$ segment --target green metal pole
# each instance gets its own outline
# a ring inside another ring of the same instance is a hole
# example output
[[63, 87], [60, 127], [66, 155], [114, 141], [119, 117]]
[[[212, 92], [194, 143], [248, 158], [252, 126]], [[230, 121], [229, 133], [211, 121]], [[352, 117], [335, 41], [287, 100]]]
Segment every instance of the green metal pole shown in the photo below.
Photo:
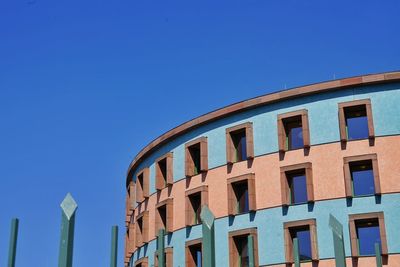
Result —
[[16, 253], [17, 241], [18, 231], [19, 221], [17, 218], [13, 218], [11, 222], [11, 232], [10, 237], [9, 248], [8, 267], [14, 267], [15, 265]]
[[379, 243], [375, 243], [375, 247], [376, 261], [376, 266], [378, 267], [382, 267], [382, 258], [381, 254], [380, 245]]
[[336, 267], [346, 267], [346, 263], [344, 246], [343, 233], [343, 227], [341, 223], [331, 214], [330, 213], [329, 224], [330, 228], [332, 229], [333, 241], [334, 248], [335, 258]]
[[254, 240], [252, 235], [248, 235], [248, 241], [247, 239], [248, 244], [248, 248], [249, 262], [249, 267], [255, 267], [255, 263], [254, 246]]
[[161, 267], [165, 267], [165, 231], [164, 229], [160, 229], [157, 238], [157, 248], [158, 262], [158, 266]]
[[75, 213], [77, 208], [77, 204], [70, 194], [69, 192], [61, 204], [62, 214], [61, 235], [59, 256], [59, 260], [58, 267], [72, 267], [73, 253], [74, 230], [75, 220]]
[[114, 226], [112, 227], [111, 240], [111, 258], [110, 267], [117, 267], [117, 257], [118, 239], [118, 226]]
[[299, 251], [299, 247], [298, 238], [293, 238], [293, 245], [294, 261], [294, 266], [296, 267], [300, 267], [300, 262]]
[[204, 267], [215, 267], [215, 241], [214, 222], [215, 218], [213, 214], [210, 210], [206, 204], [202, 208], [201, 212], [200, 217], [202, 221], [203, 246], [203, 251], [202, 262]]

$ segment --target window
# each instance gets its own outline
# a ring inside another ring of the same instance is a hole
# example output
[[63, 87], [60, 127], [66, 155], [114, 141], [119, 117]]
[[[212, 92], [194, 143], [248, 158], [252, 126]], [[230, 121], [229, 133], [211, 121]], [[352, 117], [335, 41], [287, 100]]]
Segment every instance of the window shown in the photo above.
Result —
[[131, 215], [132, 215], [135, 208], [135, 204], [136, 200], [134, 182], [132, 181], [131, 180], [127, 188], [126, 205], [126, 219], [125, 221], [127, 225], [130, 221]]
[[360, 139], [370, 138], [374, 138], [374, 131], [372, 113], [371, 102], [368, 98], [364, 100], [359, 100], [341, 103], [339, 103], [339, 117], [340, 135], [341, 141], [355, 140]]
[[144, 168], [137, 176], [136, 189], [136, 202], [139, 203], [143, 202], [145, 199], [149, 197], [149, 170], [148, 168]]
[[284, 223], [285, 244], [286, 262], [290, 264], [294, 262], [294, 240], [297, 239], [298, 245], [298, 252], [300, 261], [317, 261], [318, 259], [317, 241], [316, 228], [316, 223], [315, 219], [305, 220], [292, 222], [288, 222]]
[[133, 254], [135, 244], [134, 240], [135, 236], [135, 225], [134, 223], [130, 223], [127, 229], [128, 229], [128, 234], [130, 245], [131, 251]]
[[135, 238], [134, 240], [135, 235], [134, 228], [135, 230], [135, 225], [134, 223], [130, 223], [126, 229], [125, 246], [126, 250], [125, 261], [129, 261], [129, 259], [132, 255], [135, 249]]
[[308, 148], [310, 145], [310, 141], [308, 119], [308, 111], [304, 109], [302, 110], [296, 111], [278, 115], [278, 135], [279, 151], [282, 152], [302, 148]]
[[227, 156], [227, 163], [231, 164], [237, 162], [242, 161], [248, 159], [254, 158], [253, 138], [252, 123], [249, 122], [226, 129], [226, 134]]
[[157, 204], [156, 207], [155, 233], [158, 233], [159, 228], [160, 229], [165, 229], [167, 233], [168, 232], [172, 232], [173, 230], [173, 199], [170, 198]]
[[308, 200], [307, 194], [306, 177], [305, 172], [306, 171], [302, 170], [300, 172], [296, 172], [288, 173], [287, 175], [289, 184], [290, 198], [290, 203], [293, 204], [306, 203]]
[[251, 174], [247, 174], [235, 177], [228, 179], [228, 215], [235, 215], [252, 211], [256, 211], [255, 181], [255, 177], [253, 173]]
[[380, 246], [382, 255], [388, 255], [386, 236], [385, 225], [384, 220], [384, 216], [383, 212], [376, 212], [378, 213], [359, 214], [349, 215], [349, 222], [351, 245], [352, 257], [364, 256], [368, 256], [375, 255], [375, 243], [378, 243]]
[[302, 163], [304, 164], [299, 164], [281, 167], [281, 182], [282, 200], [282, 204], [284, 205], [299, 204], [314, 201], [313, 182], [312, 175], [312, 163]]
[[185, 145], [185, 171], [187, 177], [191, 176], [196, 175], [202, 172], [207, 171], [208, 167], [208, 158], [207, 160], [208, 155], [207, 138], [205, 137], [201, 137], [190, 142]]
[[172, 152], [167, 153], [167, 154], [156, 160], [156, 188], [157, 190], [161, 190], [167, 186], [173, 184], [172, 164], [173, 156]]
[[304, 144], [303, 143], [303, 138], [302, 127], [301, 116], [295, 116], [295, 117], [284, 119], [283, 122], [285, 130], [286, 140], [285, 145], [286, 143], [286, 149], [289, 150], [295, 150], [293, 149], [303, 148]]
[[136, 267], [148, 267], [148, 259], [149, 258], [146, 257], [142, 258], [136, 261], [134, 265]]
[[[165, 266], [168, 267], [173, 267], [173, 249], [172, 247], [168, 247], [164, 249], [165, 259]], [[154, 255], [154, 267], [158, 267], [159, 266], [158, 261], [158, 257], [157, 250]]]
[[201, 239], [198, 239], [186, 242], [186, 267], [202, 267], [202, 244]]
[[298, 249], [299, 257], [300, 261], [310, 261], [312, 258], [311, 248], [311, 244], [310, 231], [308, 226], [303, 227], [295, 228], [294, 228], [290, 230], [290, 234], [293, 241], [296, 237], [297, 239], [298, 245]]
[[258, 255], [257, 228], [250, 228], [250, 229], [246, 229], [235, 231], [229, 233], [229, 242], [230, 266], [239, 267], [248, 267], [251, 258], [255, 265], [258, 266]]
[[237, 201], [236, 202], [236, 212], [237, 214], [249, 212], [249, 203], [248, 188], [247, 183], [248, 182], [245, 181], [241, 182], [237, 182], [232, 184], [233, 190]]
[[377, 158], [377, 154], [366, 154], [368, 155], [353, 156], [344, 158], [344, 168], [345, 188], [347, 197], [353, 197], [371, 195], [379, 195], [381, 192]]
[[148, 211], [143, 211], [142, 213], [137, 216], [136, 223], [136, 245], [137, 247], [141, 247], [143, 244], [148, 242], [148, 236], [149, 222], [149, 218]]
[[189, 226], [195, 225], [201, 223], [200, 215], [202, 207], [207, 204], [208, 204], [208, 187], [204, 185], [191, 190], [190, 190], [186, 192], [186, 225]]

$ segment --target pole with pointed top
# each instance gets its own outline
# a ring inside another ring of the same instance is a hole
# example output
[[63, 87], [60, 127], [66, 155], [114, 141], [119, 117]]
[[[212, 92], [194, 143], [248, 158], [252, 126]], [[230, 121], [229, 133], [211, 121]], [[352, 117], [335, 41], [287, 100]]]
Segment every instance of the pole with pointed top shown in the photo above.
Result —
[[165, 267], [165, 231], [164, 229], [160, 229], [157, 238], [157, 247], [158, 265], [160, 267]]
[[59, 256], [59, 260], [58, 267], [72, 267], [73, 253], [74, 230], [75, 220], [75, 213], [78, 206], [74, 199], [69, 192], [64, 199], [61, 204], [62, 214], [61, 235]]
[[113, 226], [112, 229], [111, 246], [111, 260], [110, 267], [117, 267], [117, 256], [118, 238], [118, 226]]
[[17, 218], [13, 218], [11, 222], [11, 230], [9, 248], [8, 267], [14, 267], [15, 265], [16, 252], [17, 242], [18, 229], [19, 221]]
[[206, 204], [204, 205], [201, 211], [200, 216], [202, 222], [203, 244], [203, 258], [202, 262], [204, 267], [215, 267], [215, 241], [214, 222], [215, 218], [213, 214]]
[[343, 233], [343, 227], [341, 223], [331, 214], [330, 213], [329, 220], [329, 225], [332, 230], [333, 240], [334, 249], [335, 257], [335, 261], [336, 267], [346, 267], [346, 259], [344, 246]]

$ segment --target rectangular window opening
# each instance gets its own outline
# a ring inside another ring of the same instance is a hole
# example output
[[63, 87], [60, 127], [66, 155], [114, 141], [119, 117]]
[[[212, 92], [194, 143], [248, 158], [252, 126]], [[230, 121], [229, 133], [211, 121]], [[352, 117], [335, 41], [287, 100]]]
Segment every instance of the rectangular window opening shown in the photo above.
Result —
[[201, 208], [201, 192], [197, 193], [196, 193], [189, 196], [190, 203], [192, 208], [193, 218], [193, 224], [200, 224], [201, 222], [200, 218]]
[[163, 180], [164, 188], [167, 184], [167, 159], [165, 158], [157, 162], [160, 171], [161, 177]]
[[249, 212], [249, 201], [248, 186], [247, 181], [240, 181], [242, 182], [233, 183], [232, 185], [236, 200], [236, 210], [237, 214]]
[[198, 143], [193, 145], [188, 148], [191, 160], [192, 160], [193, 168], [193, 175], [196, 175], [200, 173], [201, 169], [201, 160], [200, 147], [200, 143]]
[[190, 262], [193, 264], [190, 266], [197, 267], [202, 267], [202, 248], [201, 243], [199, 244], [197, 244], [189, 246], [189, 250], [190, 254], [189, 256], [191, 257]]
[[375, 243], [378, 243], [381, 247], [381, 240], [380, 235], [379, 222], [377, 218], [375, 219], [371, 219], [361, 220], [355, 221], [356, 230], [357, 238], [357, 242], [359, 255], [365, 256], [370, 255], [375, 255]]
[[143, 239], [143, 219], [142, 217], [138, 219], [137, 220], [137, 227], [138, 231], [137, 236], [137, 246], [141, 246], [144, 240]]
[[374, 195], [375, 193], [374, 178], [374, 174], [372, 164], [372, 160], [365, 160], [367, 161], [351, 162], [349, 164], [352, 182], [353, 196], [357, 196]]
[[307, 187], [307, 182], [305, 170], [303, 169], [304, 170], [299, 170], [291, 172], [286, 173], [286, 176], [288, 180], [289, 188], [289, 203], [292, 204], [300, 204], [308, 202]]
[[235, 246], [237, 251], [236, 252], [238, 256], [238, 259], [237, 259], [239, 267], [248, 267], [249, 265], [249, 256], [248, 239], [248, 235], [243, 235], [241, 236], [235, 236], [234, 239]]
[[242, 161], [247, 159], [246, 137], [246, 130], [244, 129], [239, 129], [241, 130], [234, 131], [230, 133], [230, 134], [234, 148], [234, 158], [235, 162], [237, 162]]
[[309, 226], [303, 226], [301, 227], [297, 227], [289, 229], [291, 238], [293, 243], [294, 238], [297, 238], [298, 242], [298, 248], [299, 258], [301, 262], [307, 261], [311, 261], [312, 259], [312, 253], [311, 238]]
[[287, 151], [288, 150], [292, 150], [305, 147], [304, 146], [303, 136], [302, 121], [302, 117], [300, 116], [296, 116], [284, 119], [283, 118], [283, 122], [286, 138], [286, 142], [285, 142]]
[[366, 105], [358, 105], [356, 106], [344, 107], [345, 122], [347, 139], [350, 140], [364, 139], [369, 137], [368, 120], [367, 116]]
[[157, 230], [164, 229], [166, 230], [167, 228], [167, 210], [166, 205], [164, 205], [159, 207], [158, 206], [157, 210], [159, 218], [159, 226]]
[[143, 198], [144, 193], [143, 195], [144, 181], [144, 176], [142, 172], [141, 174], [137, 176], [137, 183], [138, 189], [137, 187], [138, 192], [137, 197], [138, 197], [138, 201], [136, 202], [140, 202], [144, 199]]

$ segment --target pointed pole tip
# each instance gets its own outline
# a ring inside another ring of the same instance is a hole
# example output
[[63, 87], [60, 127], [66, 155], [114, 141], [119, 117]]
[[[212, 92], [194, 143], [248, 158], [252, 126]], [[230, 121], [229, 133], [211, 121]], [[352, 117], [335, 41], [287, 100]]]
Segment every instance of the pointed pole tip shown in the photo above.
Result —
[[76, 202], [70, 193], [67, 193], [67, 194], [62, 202], [60, 206], [62, 210], [69, 220], [72, 217], [76, 210], [78, 206]]

